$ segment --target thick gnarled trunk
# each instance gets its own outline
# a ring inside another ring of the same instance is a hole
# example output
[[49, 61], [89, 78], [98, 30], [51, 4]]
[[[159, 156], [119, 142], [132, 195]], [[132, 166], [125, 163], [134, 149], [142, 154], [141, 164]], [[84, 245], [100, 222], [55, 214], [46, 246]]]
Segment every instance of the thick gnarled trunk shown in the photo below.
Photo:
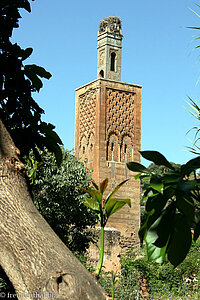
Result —
[[19, 161], [17, 155], [18, 150], [14, 145], [2, 122], [0, 120], [0, 263], [13, 285], [17, 294], [22, 294], [24, 299], [30, 299], [30, 294], [34, 294], [35, 300], [38, 295], [43, 295], [43, 299], [53, 297], [57, 299], [83, 300], [88, 299], [94, 300], [96, 299], [100, 300], [105, 298], [103, 289], [97, 284], [95, 280], [67, 248], [57, 236], [39, 213], [33, 203], [25, 180], [21, 170], [23, 166]]

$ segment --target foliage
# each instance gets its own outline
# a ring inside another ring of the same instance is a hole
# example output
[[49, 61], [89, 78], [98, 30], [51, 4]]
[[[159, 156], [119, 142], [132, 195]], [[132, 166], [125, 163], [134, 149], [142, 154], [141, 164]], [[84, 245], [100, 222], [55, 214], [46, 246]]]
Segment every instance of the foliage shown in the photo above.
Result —
[[[148, 167], [148, 169], [155, 173], [155, 174], [159, 174], [161, 175], [163, 171], [169, 170], [170, 169], [165, 166], [159, 165], [154, 164], [156, 163], [151, 163]], [[170, 162], [171, 165], [176, 168], [176, 167], [180, 167], [180, 164], [175, 164], [177, 163]]]
[[84, 188], [77, 186], [76, 187], [80, 189], [86, 193], [90, 195], [90, 198], [86, 197], [85, 198], [84, 204], [91, 209], [97, 212], [102, 227], [106, 227], [105, 226], [110, 216], [121, 208], [126, 204], [131, 205], [130, 199], [123, 199], [115, 198], [113, 197], [122, 185], [128, 181], [126, 180], [122, 182], [114, 188], [114, 189], [104, 200], [103, 195], [108, 185], [108, 178], [107, 178], [98, 186], [93, 180], [92, 183], [95, 189], [90, 189], [88, 190]]
[[[193, 146], [191, 147], [187, 147], [190, 152], [194, 154], [199, 155], [200, 153], [200, 148], [198, 144], [199, 142], [200, 136], [199, 138], [200, 130], [199, 126], [195, 126], [191, 129], [190, 128], [189, 133], [192, 129], [192, 131], [195, 131], [194, 140], [194, 142], [191, 141], [191, 142]], [[192, 110], [188, 110], [199, 122], [200, 118], [200, 108], [197, 102], [189, 98], [190, 100], [190, 104], [188, 101], [189, 106], [193, 109]]]
[[[200, 295], [199, 289], [200, 285], [200, 270], [199, 266], [200, 260], [200, 242], [199, 240], [195, 243], [193, 242], [190, 252], [186, 258], [178, 267], [174, 268], [169, 262], [165, 261], [162, 265], [157, 263], [154, 261], [147, 261], [142, 252], [140, 258], [136, 257], [133, 251], [131, 251], [121, 257], [121, 275], [118, 275], [118, 281], [115, 288], [115, 299], [118, 300], [143, 299], [141, 293], [141, 286], [143, 281], [149, 295], [149, 299], [184, 299], [182, 298], [191, 299], [199, 299]], [[104, 288], [109, 293], [111, 293], [112, 284], [111, 275], [109, 272], [102, 272], [99, 281]]]
[[200, 166], [200, 157], [195, 158], [180, 166], [174, 166], [160, 153], [156, 151], [142, 151], [141, 155], [145, 158], [153, 162], [159, 166], [164, 166], [163, 170], [161, 174], [157, 174], [140, 164], [133, 162], [127, 163], [127, 167], [134, 172], [141, 172], [134, 177], [143, 181], [145, 186], [145, 192], [142, 200], [146, 200], [147, 219], [140, 229], [139, 233], [141, 240], [145, 239], [147, 254], [149, 259], [154, 259], [158, 262], [163, 262], [166, 256], [174, 266], [179, 265], [184, 259], [189, 251], [192, 240], [192, 234], [191, 230], [194, 229], [194, 234], [193, 239], [196, 240], [200, 233], [200, 223], [199, 214], [195, 214], [196, 205], [199, 201], [200, 180], [196, 176], [196, 171]]
[[116, 212], [120, 209], [126, 204], [128, 204], [131, 208], [131, 203], [130, 199], [123, 199], [115, 198], [114, 196], [121, 186], [127, 182], [127, 180], [126, 180], [122, 182], [113, 189], [105, 199], [104, 199], [103, 195], [108, 185], [108, 178], [107, 178], [98, 186], [93, 180], [92, 183], [95, 189], [87, 189], [77, 186], [75, 186], [91, 196], [90, 197], [89, 199], [86, 195], [85, 199], [84, 204], [88, 207], [96, 212], [99, 218], [100, 223], [101, 227], [101, 240], [100, 253], [99, 262], [96, 270], [94, 274], [95, 276], [99, 277], [101, 270], [103, 262], [104, 248], [104, 228], [110, 216]]
[[[200, 260], [200, 255], [199, 251], [200, 243], [198, 240], [196, 247], [194, 242], [193, 245], [188, 256], [178, 267], [174, 268], [170, 263], [165, 261], [162, 265], [155, 262], [148, 262], [143, 259], [135, 260], [134, 264], [138, 270], [138, 266], [143, 266], [139, 270], [146, 280], [149, 293], [152, 299], [183, 299], [183, 297], [190, 297], [194, 300], [197, 295], [197, 292], [199, 288], [199, 280], [200, 270], [197, 262]], [[145, 269], [145, 272], [142, 271]]]
[[37, 175], [32, 188], [34, 201], [41, 214], [42, 214], [52, 228], [61, 239], [71, 250], [80, 252], [85, 251], [92, 236], [89, 230], [87, 230], [88, 226], [93, 226], [97, 221], [96, 215], [87, 208], [83, 203], [84, 197], [83, 192], [74, 188], [72, 184], [88, 188], [91, 180], [87, 171], [85, 168], [83, 163], [79, 162], [73, 154], [66, 150], [63, 150], [63, 160], [59, 168], [56, 163], [54, 155], [45, 149], [39, 152], [44, 162], [37, 167]]
[[115, 287], [117, 283], [119, 280], [117, 275], [117, 271], [113, 272], [115, 271], [111, 271], [111, 275], [112, 287], [112, 300], [114, 300], [115, 296]]
[[[133, 268], [129, 271], [127, 276], [125, 276], [122, 271], [122, 274], [118, 276], [118, 281], [115, 286], [115, 298], [113, 299], [120, 300], [126, 300], [139, 299], [139, 287], [140, 289], [138, 278], [139, 278], [139, 274], [137, 270]], [[112, 278], [110, 272], [106, 272], [102, 271], [102, 273], [99, 279], [99, 282], [107, 293], [110, 295], [112, 294]]]
[[19, 27], [19, 20], [20, 16], [19, 9], [24, 9], [28, 12], [32, 11], [28, 0], [1, 0], [0, 3], [0, 85], [0, 117], [10, 134], [17, 148], [19, 148], [21, 152], [21, 157], [28, 154], [32, 148], [38, 158], [39, 154], [37, 149], [43, 149], [44, 146], [56, 155], [57, 162], [60, 164], [62, 159], [62, 154], [60, 146], [62, 143], [60, 139], [54, 130], [55, 127], [51, 123], [46, 123], [41, 120], [41, 115], [45, 112], [34, 100], [32, 96], [32, 92], [39, 92], [39, 91], [43, 85], [41, 79], [42, 78], [49, 79], [52, 75], [41, 67], [34, 64], [24, 64], [24, 61], [30, 56], [34, 49], [30, 48], [22, 49], [17, 43], [13, 44], [10, 40], [13, 33], [13, 29]]
[[[162, 175], [162, 172], [168, 170], [169, 172], [169, 169], [161, 165], [157, 165], [153, 163], [151, 163], [148, 167], [149, 170], [155, 174]], [[143, 199], [142, 204], [141, 202], [140, 213], [140, 221], [141, 227], [145, 222], [147, 218], [148, 214], [148, 213], [145, 209], [146, 203], [146, 199]], [[145, 191], [146, 186], [144, 181], [143, 183], [141, 179], [141, 200], [143, 195]], [[180, 164], [176, 164], [172, 162], [170, 162], [173, 167], [180, 167]]]
[[[133, 251], [132, 253], [132, 251], [121, 257], [121, 274], [117, 274], [117, 281], [115, 285], [115, 299], [120, 300], [140, 299], [139, 298], [139, 294], [140, 286], [139, 282], [140, 274], [139, 270], [134, 266], [133, 262], [134, 262], [136, 258]], [[102, 271], [102, 273], [99, 279], [99, 282], [103, 287], [107, 293], [111, 294], [112, 292], [112, 276], [111, 272], [106, 272]]]

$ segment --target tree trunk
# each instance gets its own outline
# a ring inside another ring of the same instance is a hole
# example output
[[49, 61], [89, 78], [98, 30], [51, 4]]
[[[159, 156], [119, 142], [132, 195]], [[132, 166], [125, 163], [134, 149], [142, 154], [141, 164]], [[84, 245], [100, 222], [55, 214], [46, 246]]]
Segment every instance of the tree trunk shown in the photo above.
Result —
[[57, 236], [37, 210], [32, 201], [23, 173], [23, 165], [19, 160], [17, 154], [19, 150], [15, 147], [7, 131], [0, 120], [0, 264], [6, 273], [15, 288], [16, 294], [21, 294], [22, 299], [30, 299], [30, 294], [34, 295], [34, 299], [40, 298], [47, 299], [51, 298], [77, 300], [85, 299], [98, 300], [105, 299], [104, 291], [84, 267], [73, 255]]

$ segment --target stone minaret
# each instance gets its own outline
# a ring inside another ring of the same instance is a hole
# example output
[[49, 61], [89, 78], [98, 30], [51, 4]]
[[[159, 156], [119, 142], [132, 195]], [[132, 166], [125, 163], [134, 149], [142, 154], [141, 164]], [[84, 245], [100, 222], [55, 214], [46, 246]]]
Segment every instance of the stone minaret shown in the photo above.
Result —
[[100, 22], [97, 41], [97, 51], [98, 49], [97, 56], [97, 76], [100, 77], [117, 81], [121, 81], [121, 51], [122, 37], [121, 20], [116, 17], [107, 17]]
[[133, 179], [133, 173], [128, 170], [126, 166], [126, 161], [131, 161], [140, 162], [141, 126], [141, 86], [139, 85], [121, 82], [121, 59], [122, 35], [121, 20], [116, 17], [107, 17], [100, 22], [97, 41], [97, 79], [76, 89], [75, 130], [75, 154], [79, 159], [87, 161], [87, 167], [91, 169], [94, 180], [98, 183], [104, 179], [109, 177], [109, 192], [115, 186], [125, 179], [130, 177], [130, 180], [122, 187], [117, 196], [121, 198], [130, 198], [132, 203], [132, 207], [125, 206], [117, 213], [111, 216], [108, 226], [112, 227], [120, 231], [120, 245], [126, 247], [130, 245], [138, 245], [139, 242], [137, 233], [140, 225], [140, 182]]

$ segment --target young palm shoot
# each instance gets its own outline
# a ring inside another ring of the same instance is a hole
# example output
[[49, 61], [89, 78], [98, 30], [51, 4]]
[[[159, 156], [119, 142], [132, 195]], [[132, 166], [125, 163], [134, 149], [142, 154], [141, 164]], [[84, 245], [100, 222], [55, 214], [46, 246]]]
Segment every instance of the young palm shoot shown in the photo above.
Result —
[[81, 187], [77, 187], [85, 192], [91, 196], [89, 197], [85, 196], [85, 199], [84, 204], [88, 207], [93, 210], [98, 214], [100, 222], [101, 228], [100, 251], [100, 253], [98, 265], [96, 270], [93, 274], [98, 278], [100, 274], [103, 263], [104, 247], [104, 229], [107, 222], [110, 216], [121, 208], [126, 204], [128, 204], [130, 208], [131, 207], [131, 203], [130, 199], [119, 199], [114, 197], [116, 193], [120, 188], [122, 185], [126, 183], [128, 179], [122, 182], [113, 189], [109, 195], [105, 198], [104, 199], [103, 195], [108, 185], [108, 178], [104, 179], [99, 186], [93, 181], [92, 182], [94, 188], [90, 190], [87, 190]]

